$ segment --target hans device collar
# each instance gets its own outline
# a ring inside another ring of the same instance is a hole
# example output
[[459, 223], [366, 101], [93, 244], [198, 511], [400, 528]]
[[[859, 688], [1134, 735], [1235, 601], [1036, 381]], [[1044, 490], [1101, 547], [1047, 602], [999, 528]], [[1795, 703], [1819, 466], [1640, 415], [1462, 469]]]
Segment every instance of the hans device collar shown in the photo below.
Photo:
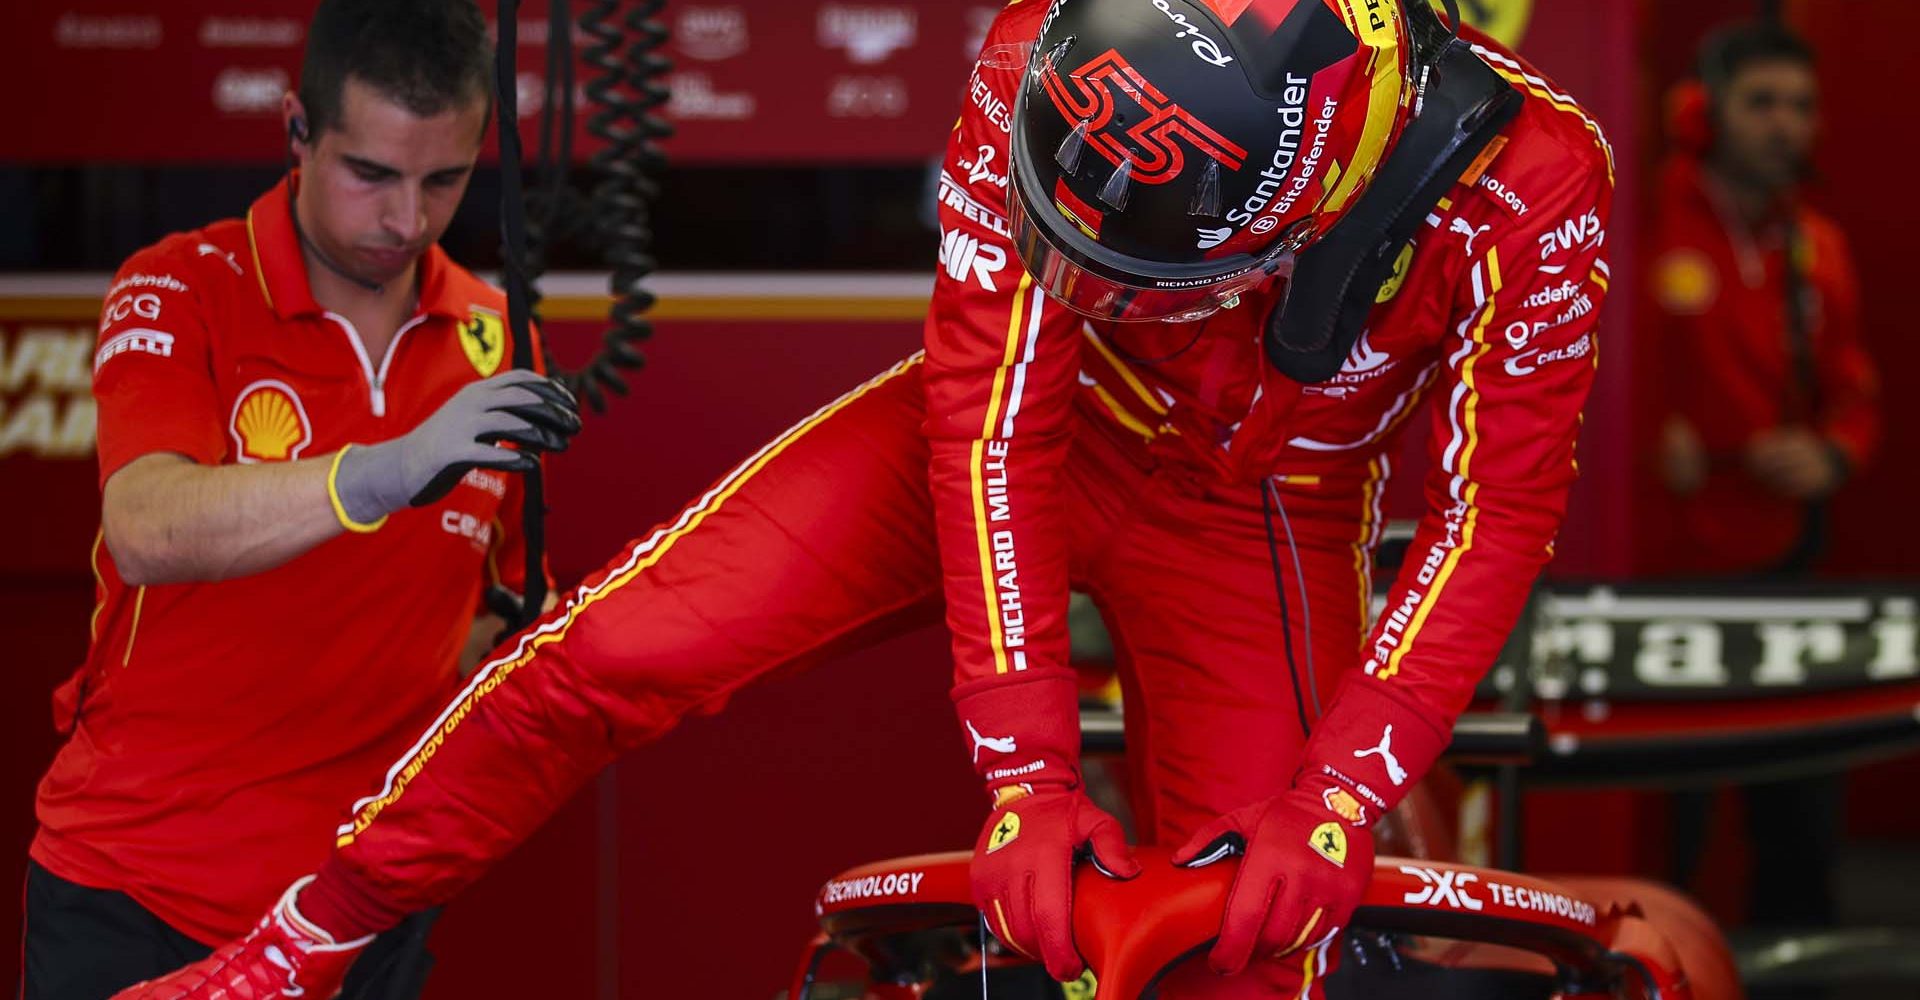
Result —
[[[1422, 76], [1416, 114], [1350, 215], [1297, 258], [1287, 293], [1274, 303], [1265, 322], [1264, 347], [1268, 359], [1283, 375], [1305, 384], [1322, 383], [1336, 375], [1363, 330], [1381, 284], [1391, 276], [1394, 261], [1439, 200], [1518, 113], [1525, 99], [1471, 50], [1424, 0], [1408, 0], [1405, 5]], [[1445, 0], [1453, 25], [1460, 24], [1454, 0]]]

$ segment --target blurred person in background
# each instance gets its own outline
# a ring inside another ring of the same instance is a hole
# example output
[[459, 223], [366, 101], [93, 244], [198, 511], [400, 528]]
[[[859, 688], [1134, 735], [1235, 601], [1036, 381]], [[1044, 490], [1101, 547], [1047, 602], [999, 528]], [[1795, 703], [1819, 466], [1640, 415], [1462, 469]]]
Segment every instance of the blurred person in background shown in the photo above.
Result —
[[[519, 588], [518, 476], [579, 427], [570, 396], [537, 373], [509, 370], [503, 295], [448, 259], [436, 243], [461, 200], [487, 128], [492, 53], [483, 18], [471, 0], [324, 0], [312, 18], [299, 94], [283, 99], [294, 170], [239, 218], [168, 237], [128, 259], [106, 293], [94, 367], [103, 529], [94, 551], [98, 598], [87, 661], [55, 695], [55, 723], [69, 738], [41, 782], [25, 892], [22, 1000], [95, 1000], [211, 952], [210, 945], [245, 932], [293, 878], [325, 859], [340, 811], [425, 724], [453, 690], [463, 649], [471, 662], [503, 624], [480, 611], [488, 587]], [[347, 982], [347, 997], [416, 997], [426, 974], [429, 913], [417, 913], [373, 943]]]
[[[1722, 29], [1702, 45], [1697, 82], [1681, 86], [1670, 109], [1677, 148], [1664, 166], [1657, 191], [1652, 308], [1664, 377], [1661, 466], [1676, 506], [1675, 570], [1734, 579], [1781, 581], [1808, 577], [1824, 547], [1826, 502], [1872, 454], [1880, 431], [1875, 369], [1859, 342], [1859, 289], [1843, 233], [1803, 199], [1819, 126], [1815, 55], [1808, 44], [1777, 23], [1764, 21]], [[1843, 781], [1826, 774], [1746, 787], [1748, 829], [1753, 840], [1751, 921], [1768, 927], [1819, 927], [1835, 921], [1831, 866], [1841, 835]], [[1675, 881], [1686, 885], [1698, 867], [1708, 838], [1713, 792], [1676, 794]]]
[[1776, 23], [1762, 22], [1724, 29], [1703, 45], [1697, 86], [1684, 87], [1673, 111], [1678, 149], [1663, 167], [1657, 191], [1652, 291], [1665, 383], [1660, 465], [1678, 510], [1675, 570], [1721, 576], [1802, 576], [1812, 569], [1824, 546], [1826, 502], [1872, 454], [1880, 432], [1875, 369], [1859, 342], [1859, 289], [1844, 235], [1831, 220], [1803, 200], [1819, 124], [1814, 54], [1806, 43]]

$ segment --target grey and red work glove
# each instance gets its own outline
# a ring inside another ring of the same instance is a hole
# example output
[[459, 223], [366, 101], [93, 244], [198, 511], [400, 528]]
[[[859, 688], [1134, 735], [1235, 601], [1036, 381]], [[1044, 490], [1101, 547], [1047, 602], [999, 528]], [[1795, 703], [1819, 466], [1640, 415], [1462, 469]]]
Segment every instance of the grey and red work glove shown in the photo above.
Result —
[[1447, 743], [1426, 716], [1385, 693], [1380, 682], [1357, 674], [1347, 677], [1327, 714], [1314, 730], [1291, 788], [1275, 797], [1231, 812], [1198, 831], [1174, 856], [1175, 864], [1198, 868], [1237, 854], [1244, 855], [1229, 896], [1218, 940], [1209, 955], [1209, 965], [1220, 974], [1238, 974], [1257, 958], [1277, 958], [1325, 941], [1346, 927], [1372, 876], [1374, 853], [1371, 825], [1401, 800], [1444, 750]]
[[1140, 873], [1119, 823], [1085, 796], [1078, 768], [1079, 732], [1077, 684], [1071, 674], [1060, 671], [984, 679], [957, 687], [953, 695], [975, 768], [993, 797], [993, 807], [978, 840], [970, 870], [974, 898], [993, 933], [1010, 948], [1041, 961], [1052, 978], [1066, 983], [1077, 979], [1087, 967], [1073, 939], [1072, 886], [1074, 865], [1084, 858], [1109, 877], [1128, 880]]
[[328, 1000], [338, 994], [350, 968], [374, 936], [339, 942], [302, 915], [295, 903], [299, 890], [314, 879], [309, 875], [290, 886], [272, 909], [249, 934], [216, 950], [212, 955], [167, 975], [134, 985], [116, 994], [111, 1000], [270, 1000], [298, 997], [308, 1000]]
[[349, 445], [338, 454], [328, 484], [343, 524], [370, 531], [387, 515], [408, 506], [422, 506], [444, 497], [470, 469], [483, 468], [525, 473], [537, 467], [539, 454], [566, 450], [569, 440], [581, 427], [577, 401], [561, 383], [531, 371], [513, 370], [465, 386], [409, 433], [374, 445]]

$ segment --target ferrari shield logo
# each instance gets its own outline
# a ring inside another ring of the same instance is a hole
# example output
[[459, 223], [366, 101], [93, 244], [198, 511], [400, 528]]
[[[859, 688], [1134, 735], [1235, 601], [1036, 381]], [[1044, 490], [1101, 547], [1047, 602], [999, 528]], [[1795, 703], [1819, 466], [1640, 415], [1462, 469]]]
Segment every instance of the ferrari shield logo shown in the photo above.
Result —
[[1309, 844], [1315, 852], [1340, 867], [1344, 867], [1348, 849], [1347, 837], [1343, 828], [1339, 823], [1330, 821], [1321, 824], [1314, 829], [1309, 837]]
[[1005, 813], [994, 826], [988, 838], [987, 853], [991, 854], [1015, 841], [1019, 836], [1021, 824], [1018, 814], [1010, 811]]
[[[1532, 0], [1461, 0], [1460, 5], [1462, 16], [1466, 22], [1494, 37], [1503, 44], [1512, 47], [1519, 44], [1527, 29], [1534, 4]], [[1436, 1], [1435, 7], [1442, 6]]]
[[1380, 287], [1376, 295], [1376, 304], [1386, 304], [1398, 295], [1407, 277], [1414, 254], [1414, 246], [1410, 243], [1401, 250], [1394, 263], [1393, 271]]
[[469, 319], [462, 326], [458, 337], [462, 350], [481, 377], [490, 377], [500, 369], [505, 353], [505, 324], [498, 313], [475, 306], [470, 309]]

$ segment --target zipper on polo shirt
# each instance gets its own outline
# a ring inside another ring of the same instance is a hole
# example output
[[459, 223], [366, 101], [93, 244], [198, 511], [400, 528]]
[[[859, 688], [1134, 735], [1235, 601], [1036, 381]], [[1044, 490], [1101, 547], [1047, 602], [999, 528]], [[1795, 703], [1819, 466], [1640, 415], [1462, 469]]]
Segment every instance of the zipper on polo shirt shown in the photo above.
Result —
[[376, 417], [384, 417], [387, 409], [385, 387], [389, 377], [391, 364], [406, 333], [426, 320], [427, 316], [423, 314], [412, 317], [396, 331], [377, 370], [373, 365], [362, 339], [354, 325], [343, 315], [328, 310], [322, 315], [335, 323], [345, 332], [363, 371], [368, 386], [371, 412]]

